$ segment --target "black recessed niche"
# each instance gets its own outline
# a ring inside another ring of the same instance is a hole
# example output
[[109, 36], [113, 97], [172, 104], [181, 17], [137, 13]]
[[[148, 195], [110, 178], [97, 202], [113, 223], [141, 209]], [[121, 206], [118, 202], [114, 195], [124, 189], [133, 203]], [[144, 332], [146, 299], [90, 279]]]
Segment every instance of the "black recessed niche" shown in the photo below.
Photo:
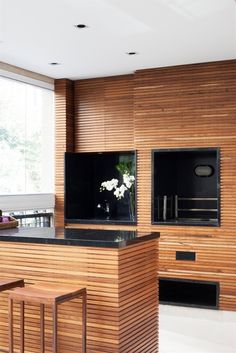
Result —
[[[135, 212], [136, 204], [134, 203], [134, 217], [131, 217], [129, 192], [125, 192], [124, 197], [118, 200], [114, 194], [114, 190], [110, 191], [100, 191], [101, 183], [110, 180], [114, 178], [119, 180], [118, 187], [123, 183], [123, 175], [117, 170], [116, 166], [120, 163], [128, 163], [132, 170], [132, 175], [136, 175], [136, 151], [118, 152], [113, 152], [65, 153], [65, 222], [69, 223], [114, 224], [136, 224], [136, 219]], [[134, 186], [134, 200], [135, 198], [136, 180]]]
[[219, 175], [220, 153], [219, 148], [198, 148], [194, 149], [179, 149], [157, 150], [152, 150], [152, 224], [194, 225], [219, 226], [220, 220], [220, 180]]
[[190, 280], [186, 279], [170, 278], [159, 278], [159, 300], [161, 304], [187, 306], [205, 308], [214, 309], [218, 309], [219, 305], [219, 282], [204, 281]]

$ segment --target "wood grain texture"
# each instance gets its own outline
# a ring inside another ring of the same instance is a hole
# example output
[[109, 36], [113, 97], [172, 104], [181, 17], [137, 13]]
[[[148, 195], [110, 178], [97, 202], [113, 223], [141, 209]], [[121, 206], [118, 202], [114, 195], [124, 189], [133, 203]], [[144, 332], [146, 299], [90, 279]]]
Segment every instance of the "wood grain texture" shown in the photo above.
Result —
[[[122, 249], [110, 249], [23, 243], [1, 242], [0, 253], [1, 277], [24, 277], [27, 283], [45, 284], [70, 285], [87, 288], [88, 297], [87, 348], [87, 353], [156, 353], [158, 344], [158, 311], [157, 262], [158, 240], [151, 240], [144, 243], [135, 245]], [[61, 353], [81, 352], [81, 301], [77, 299], [59, 306], [59, 349]], [[26, 353], [33, 352], [38, 352], [39, 342], [39, 306], [27, 304], [26, 309]], [[4, 291], [1, 295], [0, 318], [0, 350], [7, 349], [7, 295]], [[51, 311], [47, 307], [46, 314], [46, 350], [50, 353], [51, 329]], [[15, 305], [15, 327], [16, 335], [15, 346], [17, 351], [19, 344], [19, 306]]]
[[61, 80], [55, 80], [55, 115], [56, 119], [55, 126], [55, 190], [56, 197], [55, 210], [55, 226], [64, 226], [64, 152], [74, 152], [74, 97], [73, 82], [69, 80], [63, 79]]
[[122, 76], [75, 81], [75, 152], [106, 151], [110, 151], [129, 150], [134, 149], [134, 133], [133, 110], [133, 75]]
[[129, 247], [119, 250], [119, 303], [120, 307], [119, 314], [120, 335], [119, 348], [119, 353], [158, 353], [158, 347], [158, 282], [157, 277], [158, 273], [157, 269], [158, 257], [158, 240], [137, 246]]
[[[75, 151], [97, 151], [133, 149], [137, 149], [137, 203], [138, 229], [160, 231], [162, 235], [161, 239], [160, 268], [162, 276], [195, 278], [193, 273], [181, 271], [175, 261], [165, 263], [167, 248], [173, 237], [189, 236], [188, 242], [194, 251], [196, 244], [194, 236], [199, 236], [199, 243], [203, 245], [197, 251], [204, 257], [211, 252], [215, 254], [221, 245], [227, 260], [223, 263], [217, 261], [217, 255], [213, 261], [209, 255], [209, 268], [204, 267], [202, 263], [197, 262], [197, 276], [204, 275], [210, 280], [215, 280], [213, 273], [217, 273], [220, 284], [220, 309], [236, 310], [236, 289], [233, 283], [236, 275], [236, 266], [234, 262], [230, 262], [227, 250], [223, 245], [234, 248], [234, 240], [236, 224], [235, 210], [236, 206], [236, 72], [236, 60], [153, 69], [138, 71], [133, 75], [75, 81]], [[221, 211], [221, 227], [159, 226], [151, 224], [151, 150], [159, 148], [194, 148], [215, 147], [220, 147]], [[205, 245], [204, 236], [208, 237], [209, 244]], [[63, 173], [57, 177], [63, 177]]]
[[[160, 269], [159, 273], [160, 277], [169, 277], [202, 280], [215, 281], [220, 283], [220, 291], [219, 304], [221, 309], [226, 310], [235, 310], [236, 301], [235, 297], [236, 289], [236, 241], [234, 233], [226, 233], [223, 235], [207, 235], [200, 232], [196, 234], [192, 234], [186, 231], [181, 234], [167, 233], [163, 235], [160, 244]], [[192, 251], [196, 252], [196, 261], [176, 261], [176, 251]]]
[[[160, 247], [160, 276], [165, 277], [215, 280], [220, 282], [220, 308], [227, 310], [236, 310], [236, 288], [235, 283], [236, 263], [231, 251], [236, 246], [235, 238], [236, 218], [233, 213], [236, 208], [236, 119], [236, 60], [230, 61], [138, 71], [134, 76], [134, 106], [135, 128], [135, 145], [138, 151], [138, 228], [158, 230], [161, 232]], [[151, 225], [151, 150], [157, 148], [193, 148], [197, 147], [220, 147], [221, 211], [221, 227], [162, 226]], [[190, 264], [183, 261], [175, 261], [175, 250], [186, 250], [197, 251], [197, 261]]]

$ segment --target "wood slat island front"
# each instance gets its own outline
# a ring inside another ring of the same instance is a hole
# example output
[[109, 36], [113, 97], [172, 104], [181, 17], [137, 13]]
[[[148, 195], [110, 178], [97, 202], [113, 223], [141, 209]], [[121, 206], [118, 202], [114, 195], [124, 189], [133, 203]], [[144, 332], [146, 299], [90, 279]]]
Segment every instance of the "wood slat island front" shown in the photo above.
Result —
[[[35, 234], [22, 230], [15, 234], [11, 230], [0, 233], [0, 259], [1, 277], [20, 277], [25, 278], [26, 283], [36, 283], [71, 284], [86, 287], [88, 292], [87, 353], [158, 353], [158, 297], [157, 274], [158, 233], [152, 234], [138, 234], [142, 237], [132, 239], [134, 232], [125, 232], [103, 231], [103, 237], [98, 241], [99, 236], [95, 236], [95, 241], [76, 239], [75, 234], [66, 238], [62, 230], [47, 236], [44, 229], [40, 237], [40, 230], [38, 229]], [[81, 352], [81, 346], [77, 344], [81, 338], [81, 303], [78, 299], [69, 303], [63, 304], [59, 312], [59, 352], [64, 353]], [[38, 306], [26, 305], [26, 352], [38, 352], [39, 342], [39, 310]], [[6, 352], [8, 347], [7, 322], [7, 293], [2, 293], [0, 311], [0, 352]], [[51, 352], [51, 314], [48, 308], [46, 315], [46, 351]], [[19, 337], [18, 304], [15, 308], [15, 346], [17, 350], [19, 343]], [[111, 235], [110, 241], [105, 237]], [[127, 233], [129, 239], [125, 240]]]

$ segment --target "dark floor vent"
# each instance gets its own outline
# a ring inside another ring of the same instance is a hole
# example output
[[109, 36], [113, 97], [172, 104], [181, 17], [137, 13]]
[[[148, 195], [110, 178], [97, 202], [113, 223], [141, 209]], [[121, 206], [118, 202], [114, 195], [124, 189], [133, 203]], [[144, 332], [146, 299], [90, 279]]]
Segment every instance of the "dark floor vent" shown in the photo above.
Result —
[[219, 293], [219, 283], [217, 282], [200, 281], [186, 280], [170, 278], [160, 278], [159, 283], [159, 299], [161, 304], [197, 307], [205, 308], [218, 309]]

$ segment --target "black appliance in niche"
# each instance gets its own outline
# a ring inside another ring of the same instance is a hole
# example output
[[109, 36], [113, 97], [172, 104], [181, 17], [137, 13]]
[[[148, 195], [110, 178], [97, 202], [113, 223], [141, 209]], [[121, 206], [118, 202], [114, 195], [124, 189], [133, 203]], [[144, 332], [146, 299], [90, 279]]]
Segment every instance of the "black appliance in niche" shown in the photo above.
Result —
[[219, 201], [220, 197], [219, 172], [219, 148], [199, 148], [197, 149], [179, 149], [157, 150], [152, 150], [152, 223], [155, 224], [194, 225], [206, 225], [219, 226]]
[[[136, 155], [135, 151], [118, 151], [116, 152], [97, 152], [65, 153], [65, 221], [72, 223], [95, 223], [131, 224], [135, 223], [135, 218], [131, 219], [130, 214], [128, 192], [125, 192], [125, 196], [118, 201], [114, 194], [114, 190], [108, 192], [107, 190], [100, 192], [102, 182], [110, 180], [114, 178], [119, 180], [121, 186], [123, 177], [116, 167], [119, 163], [126, 163], [132, 166], [132, 174], [136, 175]], [[134, 200], [135, 198], [135, 186], [134, 188]]]

